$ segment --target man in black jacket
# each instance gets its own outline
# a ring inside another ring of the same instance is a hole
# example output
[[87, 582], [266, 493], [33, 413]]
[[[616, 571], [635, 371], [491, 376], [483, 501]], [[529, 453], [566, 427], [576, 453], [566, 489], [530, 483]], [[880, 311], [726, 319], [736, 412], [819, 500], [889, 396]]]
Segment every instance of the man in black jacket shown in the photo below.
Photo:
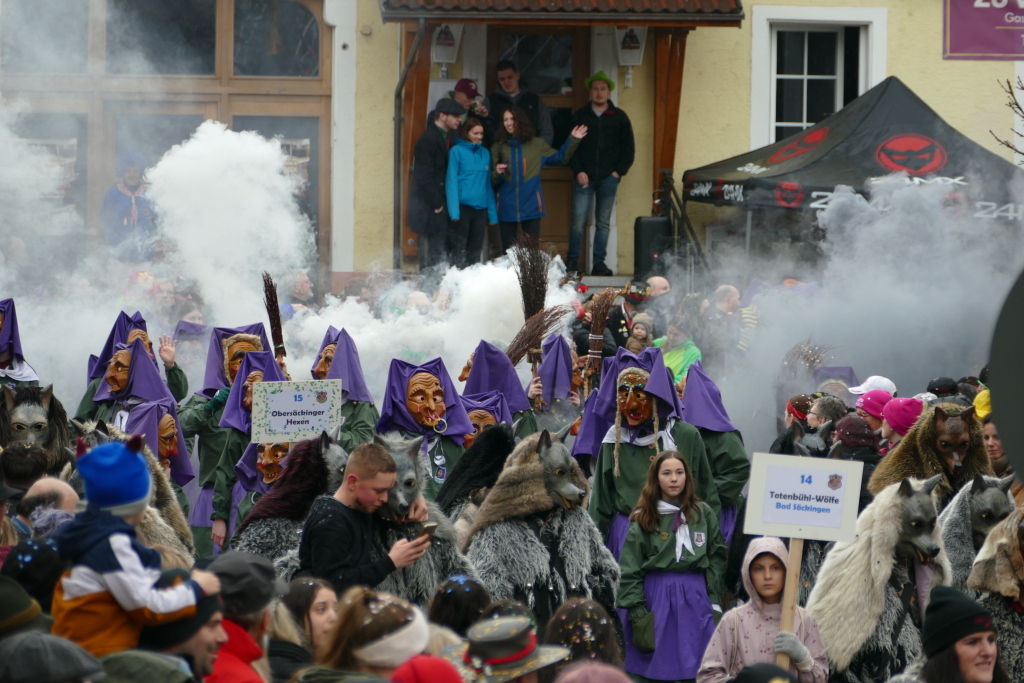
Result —
[[612, 271], [604, 264], [610, 227], [610, 219], [619, 181], [628, 171], [634, 160], [635, 146], [631, 124], [626, 113], [610, 102], [610, 94], [616, 85], [606, 73], [600, 71], [585, 81], [592, 101], [574, 113], [574, 125], [586, 125], [589, 133], [580, 144], [570, 163], [576, 177], [574, 188], [572, 217], [566, 267], [570, 271], [578, 270], [585, 226], [589, 218], [591, 204], [596, 199], [595, 218], [596, 228], [594, 242], [592, 276], [612, 276]]
[[526, 113], [533, 126], [535, 134], [551, 146], [553, 138], [553, 127], [550, 112], [544, 102], [538, 94], [531, 91], [521, 81], [521, 76], [514, 62], [510, 60], [503, 60], [498, 63], [496, 69], [499, 86], [490, 97], [492, 126], [497, 130], [501, 129], [504, 112], [512, 106], [518, 107]]
[[395, 542], [388, 555], [374, 561], [371, 554], [373, 513], [387, 501], [389, 491], [395, 482], [397, 467], [388, 450], [376, 443], [367, 443], [354, 448], [345, 467], [345, 480], [332, 497], [323, 496], [315, 501], [304, 524], [299, 549], [300, 571], [331, 582], [340, 596], [347, 588], [357, 585], [376, 586], [391, 572], [411, 564], [424, 555], [430, 544], [429, 537], [421, 536], [412, 541], [402, 539]]
[[419, 235], [420, 268], [426, 268], [437, 265], [445, 260], [445, 243], [448, 227], [445, 181], [447, 172], [449, 150], [455, 143], [454, 131], [459, 127], [464, 110], [462, 106], [446, 96], [438, 101], [434, 111], [430, 115], [431, 122], [415, 144], [413, 180], [408, 203], [408, 221], [413, 232]]

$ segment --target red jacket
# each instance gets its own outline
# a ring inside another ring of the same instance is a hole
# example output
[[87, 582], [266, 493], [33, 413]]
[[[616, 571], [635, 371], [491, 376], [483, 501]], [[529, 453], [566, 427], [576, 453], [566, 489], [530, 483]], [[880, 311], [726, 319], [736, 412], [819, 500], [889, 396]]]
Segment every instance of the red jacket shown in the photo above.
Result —
[[263, 653], [261, 648], [244, 628], [226, 618], [222, 623], [229, 638], [227, 642], [221, 646], [214, 663], [213, 672], [205, 678], [206, 683], [265, 683], [264, 679], [250, 666], [252, 662], [262, 657]]

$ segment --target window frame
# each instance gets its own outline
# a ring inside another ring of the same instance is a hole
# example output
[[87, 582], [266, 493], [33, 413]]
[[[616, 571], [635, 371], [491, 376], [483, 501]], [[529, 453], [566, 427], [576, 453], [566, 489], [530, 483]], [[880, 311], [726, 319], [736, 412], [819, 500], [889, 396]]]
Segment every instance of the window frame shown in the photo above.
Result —
[[[816, 25], [795, 25], [776, 23], [771, 26], [772, 37], [771, 44], [772, 65], [771, 70], [772, 86], [770, 91], [771, 99], [770, 109], [772, 121], [771, 133], [773, 142], [778, 141], [775, 137], [775, 130], [780, 127], [792, 128], [799, 126], [805, 129], [811, 127], [815, 122], [807, 122], [808, 96], [808, 82], [814, 80], [832, 80], [835, 84], [833, 101], [834, 113], [842, 108], [845, 77], [845, 25], [832, 24]], [[806, 35], [812, 32], [836, 34], [835, 73], [831, 75], [807, 74], [809, 62], [809, 42]], [[803, 74], [778, 74], [778, 35], [780, 31], [785, 32], [802, 32], [805, 36], [803, 50]], [[803, 83], [803, 91], [801, 121], [777, 121], [778, 89], [777, 85], [780, 80], [797, 80]], [[862, 40], [866, 31], [865, 27], [860, 27]], [[858, 83], [858, 92], [863, 92], [860, 88]]]
[[[838, 29], [854, 26], [861, 27], [858, 96], [882, 81], [887, 75], [887, 31], [888, 9], [874, 7], [811, 7], [756, 5], [752, 9], [750, 141], [750, 150], [774, 143], [775, 113], [775, 37], [777, 29], [810, 30], [831, 27]], [[837, 99], [842, 97], [837, 88]]]

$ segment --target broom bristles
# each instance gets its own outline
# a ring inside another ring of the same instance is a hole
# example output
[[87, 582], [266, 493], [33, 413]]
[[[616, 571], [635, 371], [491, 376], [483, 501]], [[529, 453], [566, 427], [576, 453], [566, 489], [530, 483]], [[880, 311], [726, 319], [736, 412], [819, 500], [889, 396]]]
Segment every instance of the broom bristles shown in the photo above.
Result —
[[523, 303], [524, 319], [528, 320], [543, 310], [545, 306], [547, 283], [547, 276], [550, 257], [540, 249], [537, 242], [529, 235], [525, 233], [519, 236], [510, 250], [510, 254], [520, 287]]
[[507, 348], [506, 354], [514, 365], [518, 365], [526, 356], [531, 349], [539, 348], [545, 338], [563, 324], [565, 317], [573, 311], [572, 305], [562, 304], [543, 310], [528, 319]]
[[611, 306], [619, 291], [613, 288], [606, 288], [594, 296], [591, 311], [590, 357], [588, 361], [588, 368], [591, 373], [600, 371], [604, 330], [606, 326]]
[[285, 357], [287, 354], [284, 346], [282, 325], [276, 285], [268, 272], [264, 271], [262, 275], [264, 286], [264, 303], [268, 315], [275, 357]]

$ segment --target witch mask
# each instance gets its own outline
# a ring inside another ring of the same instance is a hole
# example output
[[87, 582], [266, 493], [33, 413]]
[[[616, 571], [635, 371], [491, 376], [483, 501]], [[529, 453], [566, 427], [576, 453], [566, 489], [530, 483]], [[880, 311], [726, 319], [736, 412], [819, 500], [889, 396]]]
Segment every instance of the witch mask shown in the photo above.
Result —
[[620, 374], [617, 390], [617, 398], [618, 408], [630, 427], [640, 426], [652, 418], [653, 404], [652, 397], [645, 391], [649, 374], [641, 370], [633, 368], [625, 370]]
[[112, 356], [108, 364], [108, 368], [104, 378], [107, 383], [111, 394], [116, 394], [124, 390], [127, 383], [132, 356], [131, 352], [126, 349], [121, 349]]
[[330, 369], [334, 357], [336, 353], [337, 347], [337, 343], [332, 343], [326, 345], [321, 352], [313, 372], [315, 378], [320, 380], [325, 379]]
[[129, 345], [137, 339], [141, 338], [143, 341], [150, 357], [155, 360], [152, 343], [146, 331], [139, 329], [134, 329], [129, 332], [127, 339], [126, 345]]
[[243, 385], [244, 395], [242, 402], [243, 407], [248, 411], [251, 411], [253, 400], [253, 393], [255, 384], [263, 381], [264, 375], [264, 371], [254, 370], [247, 376]]
[[256, 466], [257, 471], [261, 474], [264, 484], [270, 484], [277, 480], [283, 469], [281, 463], [288, 453], [290, 444], [286, 442], [284, 443], [262, 443], [257, 445], [258, 460]]
[[425, 372], [418, 372], [411, 377], [407, 386], [406, 407], [413, 420], [422, 426], [436, 430], [443, 422], [446, 428], [444, 418], [446, 411], [444, 390], [439, 379], [432, 374]]
[[240, 333], [226, 338], [222, 342], [225, 375], [229, 385], [233, 383], [245, 354], [251, 351], [264, 351], [263, 346], [259, 336]]
[[476, 438], [484, 431], [497, 425], [497, 419], [488, 411], [481, 409], [475, 409], [468, 412], [470, 422], [475, 430], [470, 434], [465, 435], [464, 440], [464, 446], [468, 449]]
[[162, 467], [169, 467], [170, 459], [178, 456], [178, 430], [177, 425], [172, 415], [168, 413], [161, 418], [158, 427], [158, 442], [159, 460]]

